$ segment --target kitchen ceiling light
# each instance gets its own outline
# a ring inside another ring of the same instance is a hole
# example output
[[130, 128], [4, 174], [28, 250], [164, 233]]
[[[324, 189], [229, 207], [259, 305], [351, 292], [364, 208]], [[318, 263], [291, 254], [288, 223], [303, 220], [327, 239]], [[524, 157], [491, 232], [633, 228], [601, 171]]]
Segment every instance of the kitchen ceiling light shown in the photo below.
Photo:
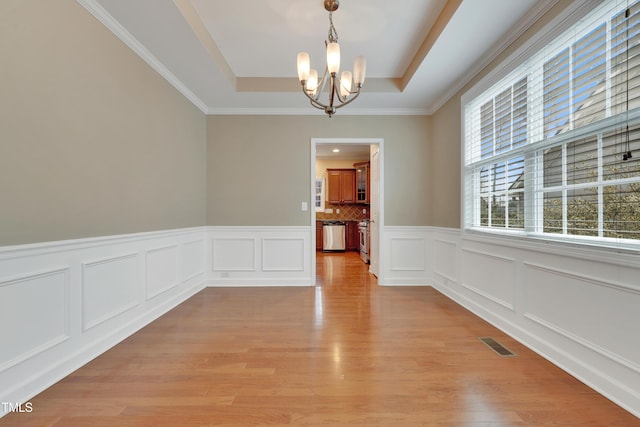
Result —
[[[328, 41], [325, 41], [326, 51], [326, 64], [322, 79], [318, 80], [317, 70], [310, 68], [310, 60], [308, 52], [300, 52], [297, 56], [297, 70], [303, 93], [310, 99], [311, 105], [324, 111], [330, 118], [336, 110], [350, 103], [358, 97], [366, 75], [366, 61], [364, 56], [355, 56], [353, 74], [349, 71], [343, 71], [338, 80], [338, 73], [340, 66], [340, 49], [338, 41], [338, 35], [333, 24], [332, 17], [333, 12], [339, 8], [339, 0], [324, 0], [324, 7], [329, 13], [329, 22]], [[324, 104], [318, 100], [328, 84], [329, 98], [328, 103]], [[350, 90], [355, 82], [355, 90]]]

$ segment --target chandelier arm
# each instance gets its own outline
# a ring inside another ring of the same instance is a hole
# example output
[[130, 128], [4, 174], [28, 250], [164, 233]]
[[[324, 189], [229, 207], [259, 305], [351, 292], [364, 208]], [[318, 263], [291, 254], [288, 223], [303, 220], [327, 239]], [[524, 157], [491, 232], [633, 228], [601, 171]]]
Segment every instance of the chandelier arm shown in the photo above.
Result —
[[332, 108], [337, 109], [347, 105], [354, 101], [359, 96], [361, 87], [359, 84], [356, 91], [349, 91], [349, 94], [354, 96], [344, 100], [338, 95], [338, 104], [334, 105], [333, 100], [336, 98], [333, 98], [329, 104], [324, 104], [318, 101], [318, 97], [314, 97], [309, 94], [305, 89], [305, 82], [302, 82], [302, 91], [305, 95], [310, 100], [310, 104], [315, 108], [326, 111], [328, 107], [330, 109]]
[[301, 85], [302, 85], [302, 91], [305, 96], [313, 103], [318, 103], [317, 98], [315, 98], [308, 93], [305, 87], [306, 85], [306, 81], [303, 81]]
[[333, 107], [337, 109], [347, 105], [354, 101], [359, 95], [360, 93], [359, 89], [358, 91], [354, 92], [350, 92], [350, 94], [355, 94], [353, 97], [349, 98], [346, 101], [342, 102], [341, 100], [340, 104], [339, 104]]
[[336, 73], [331, 73], [331, 77], [329, 82], [330, 84], [330, 90], [329, 107], [333, 107], [334, 103], [335, 95], [338, 94], [338, 99], [340, 99], [340, 95], [337, 91], [339, 90], [339, 86], [336, 83]]
[[323, 74], [322, 78], [318, 83], [316, 91], [316, 94], [314, 98], [317, 102], [319, 98], [321, 93], [324, 92], [328, 81], [330, 77], [330, 74], [328, 77], [328, 70], [326, 66], [325, 65], [325, 70]]
[[[318, 96], [314, 97], [312, 96], [306, 91], [305, 86], [306, 81], [302, 83], [302, 91], [306, 97], [310, 100], [311, 105], [317, 109], [326, 110], [327, 106], [318, 101]], [[318, 94], [320, 93], [319, 91]]]
[[323, 105], [313, 100], [312, 99], [310, 103], [311, 105], [311, 106], [317, 109], [324, 110], [327, 108]]
[[[361, 85], [357, 85], [357, 87], [355, 91], [348, 91], [348, 95], [346, 97], [342, 97], [340, 93], [341, 88], [336, 85], [335, 88], [335, 93], [337, 96], [337, 100], [338, 98], [339, 105], [336, 105], [336, 108], [339, 108], [355, 100], [360, 93]], [[354, 95], [356, 96], [351, 97], [349, 96]]]

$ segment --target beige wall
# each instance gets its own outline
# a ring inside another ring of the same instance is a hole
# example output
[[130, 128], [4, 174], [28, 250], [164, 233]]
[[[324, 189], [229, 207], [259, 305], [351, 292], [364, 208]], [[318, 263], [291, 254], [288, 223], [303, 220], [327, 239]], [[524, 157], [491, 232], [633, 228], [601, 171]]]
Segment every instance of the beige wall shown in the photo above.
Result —
[[314, 116], [211, 116], [207, 118], [74, 1], [4, 0], [0, 4], [0, 53], [3, 63], [0, 104], [0, 245], [4, 245], [204, 225], [308, 225], [313, 211], [301, 212], [301, 201], [310, 202], [310, 138], [384, 138], [385, 225], [460, 227], [460, 96], [529, 37], [531, 33], [567, 6], [562, 2], [432, 116], [351, 116], [338, 114], [331, 119], [320, 113]]
[[302, 200], [311, 203], [310, 187], [310, 138], [384, 138], [385, 225], [429, 225], [428, 205], [429, 193], [427, 186], [429, 119], [422, 116], [374, 116], [370, 117], [339, 115], [329, 118], [320, 113], [315, 116], [209, 116], [207, 129], [208, 139], [207, 221], [209, 225], [230, 226], [248, 226], [309, 225], [312, 211], [302, 212], [300, 208]]
[[432, 189], [432, 203], [430, 203], [430, 226], [454, 228], [460, 228], [460, 212], [461, 202], [460, 174], [461, 138], [460, 97], [456, 96], [449, 101], [432, 116], [433, 132], [432, 143], [430, 147], [430, 156], [432, 160], [430, 164], [429, 179]]
[[204, 225], [206, 214], [206, 117], [74, 0], [1, 0], [0, 5], [0, 55], [2, 66], [0, 85], [0, 245], [6, 245]]

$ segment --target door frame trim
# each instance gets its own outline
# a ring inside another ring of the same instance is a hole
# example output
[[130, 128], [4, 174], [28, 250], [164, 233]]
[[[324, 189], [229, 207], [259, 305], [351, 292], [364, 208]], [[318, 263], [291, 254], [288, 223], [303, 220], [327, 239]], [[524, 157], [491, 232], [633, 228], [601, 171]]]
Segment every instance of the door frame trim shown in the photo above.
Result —
[[311, 147], [310, 152], [310, 202], [309, 206], [310, 212], [310, 228], [311, 232], [310, 245], [310, 270], [312, 275], [311, 280], [312, 286], [316, 284], [316, 228], [315, 202], [316, 154], [316, 146], [320, 144], [338, 144], [342, 145], [355, 144], [377, 145], [379, 150], [379, 167], [378, 176], [379, 180], [378, 201], [379, 222], [378, 227], [378, 283], [383, 285], [384, 281], [383, 272], [385, 271], [383, 267], [384, 261], [381, 256], [382, 252], [383, 233], [384, 225], [384, 138], [311, 138], [310, 143]]

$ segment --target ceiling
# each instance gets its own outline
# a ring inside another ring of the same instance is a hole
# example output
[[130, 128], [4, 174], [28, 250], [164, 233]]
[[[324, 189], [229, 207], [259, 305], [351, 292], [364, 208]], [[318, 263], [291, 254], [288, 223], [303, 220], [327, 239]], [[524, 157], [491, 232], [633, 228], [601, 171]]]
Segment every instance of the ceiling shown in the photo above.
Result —
[[[300, 91], [296, 68], [296, 54], [301, 51], [310, 52], [312, 68], [324, 69], [324, 41], [327, 37], [329, 22], [321, 0], [77, 0], [89, 11], [206, 114], [323, 114], [320, 110], [314, 109]], [[354, 56], [361, 54], [367, 59], [367, 76], [359, 99], [335, 114], [432, 114], [512, 41], [559, 0], [404, 0], [392, 2], [383, 0], [341, 0], [340, 7], [332, 16], [339, 37], [342, 60], [341, 69], [352, 69]]]
[[355, 160], [366, 160], [370, 158], [370, 144], [348, 144], [337, 142], [335, 143], [320, 143], [316, 144], [316, 151], [315, 156], [317, 159], [330, 160], [344, 159]]

